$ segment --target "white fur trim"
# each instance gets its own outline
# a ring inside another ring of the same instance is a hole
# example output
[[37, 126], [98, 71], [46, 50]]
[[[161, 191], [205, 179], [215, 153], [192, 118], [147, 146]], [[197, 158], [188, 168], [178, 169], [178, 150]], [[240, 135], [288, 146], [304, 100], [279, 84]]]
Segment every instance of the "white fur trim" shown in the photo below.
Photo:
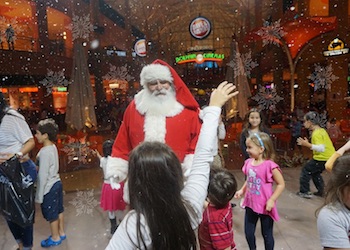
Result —
[[183, 163], [181, 164], [182, 166], [183, 173], [186, 181], [186, 179], [187, 179], [189, 175], [191, 170], [194, 157], [194, 154], [187, 154], [184, 159]]
[[165, 143], [166, 125], [166, 118], [165, 116], [157, 115], [151, 115], [147, 114], [145, 115], [144, 128], [145, 136], [144, 141], [156, 141], [160, 142]]
[[145, 84], [158, 80], [163, 81], [168, 81], [173, 84], [173, 78], [169, 68], [166, 66], [159, 64], [150, 64], [145, 66], [144, 66], [140, 74], [140, 82], [141, 86], [145, 86]]
[[108, 156], [106, 170], [106, 175], [107, 179], [111, 178], [111, 177], [115, 179], [115, 181], [119, 183], [120, 182], [126, 179], [128, 172], [128, 161], [125, 160], [121, 158], [119, 158]]
[[[135, 95], [134, 99], [135, 101], [135, 105], [137, 110], [141, 115], [145, 115], [147, 113], [151, 113], [159, 115], [163, 115], [167, 117], [173, 117], [177, 115], [183, 111], [184, 107], [184, 106], [175, 100], [174, 101], [173, 103], [163, 103], [163, 105], [160, 103], [155, 103], [153, 102], [155, 101], [150, 98], [150, 94], [147, 89], [143, 89]], [[154, 105], [158, 105], [160, 109], [154, 110]]]

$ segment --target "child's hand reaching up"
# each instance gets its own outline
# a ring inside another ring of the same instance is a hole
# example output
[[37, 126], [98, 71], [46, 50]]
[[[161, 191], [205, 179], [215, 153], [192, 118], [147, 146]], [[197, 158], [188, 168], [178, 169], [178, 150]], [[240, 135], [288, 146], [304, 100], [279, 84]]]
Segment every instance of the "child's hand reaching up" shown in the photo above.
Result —
[[225, 81], [220, 84], [219, 85], [211, 94], [209, 106], [216, 106], [221, 107], [231, 98], [235, 96], [240, 92], [237, 91], [233, 92], [235, 89], [237, 87], [232, 84], [234, 83], [229, 83], [226, 81]]
[[94, 153], [99, 159], [102, 158], [102, 157], [97, 149], [96, 150], [95, 148]]

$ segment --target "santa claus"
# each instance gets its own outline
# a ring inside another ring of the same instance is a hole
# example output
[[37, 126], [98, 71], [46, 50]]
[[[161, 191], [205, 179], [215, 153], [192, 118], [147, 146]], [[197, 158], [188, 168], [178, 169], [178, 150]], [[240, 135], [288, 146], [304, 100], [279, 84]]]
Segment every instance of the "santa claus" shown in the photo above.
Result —
[[112, 153], [108, 160], [106, 174], [109, 176], [112, 183], [118, 183], [126, 179], [128, 171], [128, 158], [130, 151], [143, 141], [157, 141], [165, 143], [173, 149], [182, 163], [183, 169], [185, 176], [189, 173], [190, 168], [192, 164], [193, 156], [198, 137], [200, 131], [201, 123], [198, 115], [199, 111], [199, 106], [189, 90], [180, 77], [173, 68], [161, 60], [157, 60], [142, 69], [140, 76], [140, 83], [143, 88], [140, 92], [136, 94], [134, 99], [129, 105], [125, 111], [122, 123], [114, 143]]

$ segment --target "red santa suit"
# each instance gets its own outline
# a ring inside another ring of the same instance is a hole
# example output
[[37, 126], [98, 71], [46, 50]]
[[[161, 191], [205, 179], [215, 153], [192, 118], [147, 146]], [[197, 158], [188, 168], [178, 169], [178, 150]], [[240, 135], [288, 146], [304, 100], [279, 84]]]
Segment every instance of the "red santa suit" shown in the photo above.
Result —
[[160, 60], [156, 60], [151, 64], [144, 67], [140, 75], [140, 81], [141, 85], [147, 88], [146, 84], [156, 80], [172, 82], [176, 95], [176, 103], [171, 108], [166, 110], [160, 114], [147, 110], [147, 105], [145, 105], [145, 92], [150, 90], [144, 89], [137, 94], [134, 99], [129, 105], [125, 111], [122, 124], [118, 132], [118, 134], [114, 143], [111, 156], [107, 164], [107, 175], [112, 178], [117, 182], [123, 181], [126, 178], [128, 170], [128, 157], [131, 150], [144, 141], [155, 141], [164, 142], [172, 148], [182, 163], [183, 169], [185, 176], [188, 174], [191, 167], [195, 148], [200, 130], [201, 124], [198, 114], [199, 110], [199, 106], [189, 90], [175, 70], [166, 63]]

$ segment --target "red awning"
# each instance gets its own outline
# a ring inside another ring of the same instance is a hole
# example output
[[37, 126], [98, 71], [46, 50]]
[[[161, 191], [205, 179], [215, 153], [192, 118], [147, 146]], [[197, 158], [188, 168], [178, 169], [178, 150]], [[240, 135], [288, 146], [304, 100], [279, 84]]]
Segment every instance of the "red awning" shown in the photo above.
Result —
[[[302, 49], [304, 45], [314, 38], [322, 34], [335, 30], [337, 26], [337, 21], [336, 17], [301, 17], [294, 20], [281, 23], [282, 30], [286, 33], [282, 38], [286, 43], [293, 59], [297, 56], [298, 52]], [[260, 27], [253, 30], [247, 35], [245, 39], [247, 42], [251, 42], [263, 39], [262, 37], [256, 33], [264, 27]]]

